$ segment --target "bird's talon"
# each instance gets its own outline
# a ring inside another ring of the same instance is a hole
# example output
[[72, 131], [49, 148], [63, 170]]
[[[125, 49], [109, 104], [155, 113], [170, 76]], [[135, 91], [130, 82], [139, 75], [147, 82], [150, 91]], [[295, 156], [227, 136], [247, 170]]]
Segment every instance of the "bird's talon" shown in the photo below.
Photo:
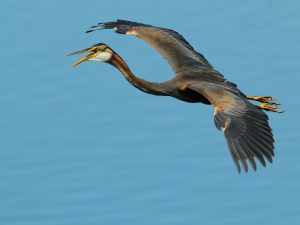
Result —
[[[283, 113], [284, 111], [276, 109], [279, 107], [277, 106], [281, 104], [273, 102], [268, 102], [266, 103], [265, 103], [258, 105], [259, 108], [264, 110], [278, 113]], [[271, 107], [274, 105], [276, 107]]]
[[264, 103], [257, 106], [260, 107], [258, 108], [268, 111], [280, 113], [281, 113], [285, 112], [277, 109], [279, 105], [282, 105], [279, 103], [274, 101], [277, 99], [270, 97], [272, 96], [247, 96], [247, 99], [257, 101]]
[[265, 96], [261, 98], [267, 102], [276, 100], [270, 96]]
[[261, 102], [265, 103], [276, 100], [270, 96], [247, 96], [247, 99]]
[[266, 105], [275, 106], [277, 108], [280, 104], [281, 103], [273, 102], [269, 102], [265, 103]]

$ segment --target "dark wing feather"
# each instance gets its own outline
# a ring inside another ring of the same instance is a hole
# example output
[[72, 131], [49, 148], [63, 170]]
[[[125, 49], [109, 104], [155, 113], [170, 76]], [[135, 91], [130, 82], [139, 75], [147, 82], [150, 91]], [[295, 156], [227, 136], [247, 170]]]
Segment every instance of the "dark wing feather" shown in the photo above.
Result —
[[274, 155], [274, 141], [271, 128], [269, 127], [268, 120], [268, 116], [256, 106], [249, 102], [242, 94], [238, 94], [238, 88], [234, 92], [221, 88], [214, 84], [204, 83], [206, 84], [193, 85], [188, 87], [199, 92], [208, 98], [214, 106], [215, 115], [214, 120], [216, 126], [219, 130], [223, 129], [231, 156], [239, 172], [241, 171], [240, 164], [241, 164], [246, 172], [248, 171], [247, 160], [255, 171], [256, 169], [255, 157], [264, 166], [266, 166], [265, 159], [272, 163], [272, 158]]
[[196, 52], [192, 46], [186, 41], [182, 35], [175, 31], [170, 29], [162, 28], [140, 23], [123, 20], [118, 20], [114, 22], [99, 23], [97, 26], [92, 27], [93, 29], [86, 32], [90, 32], [99, 29], [115, 29], [117, 33], [124, 34], [130, 34], [138, 37], [144, 40], [153, 47], [160, 52], [163, 56], [169, 63], [172, 67], [175, 72], [179, 71], [183, 67], [189, 66], [196, 67], [213, 68], [201, 53]]

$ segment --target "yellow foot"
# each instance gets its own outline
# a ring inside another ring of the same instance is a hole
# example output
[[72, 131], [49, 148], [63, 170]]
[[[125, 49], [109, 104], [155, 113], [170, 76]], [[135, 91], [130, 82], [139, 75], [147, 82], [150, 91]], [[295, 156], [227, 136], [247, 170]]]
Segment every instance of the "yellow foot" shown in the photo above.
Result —
[[261, 102], [266, 103], [272, 101], [276, 100], [275, 99], [269, 96], [247, 96], [247, 99]]
[[[277, 106], [281, 104], [274, 102], [267, 102], [259, 105], [256, 105], [261, 109], [268, 111], [279, 113], [283, 113], [285, 111], [279, 110], [278, 111]], [[271, 106], [276, 106], [274, 107]]]

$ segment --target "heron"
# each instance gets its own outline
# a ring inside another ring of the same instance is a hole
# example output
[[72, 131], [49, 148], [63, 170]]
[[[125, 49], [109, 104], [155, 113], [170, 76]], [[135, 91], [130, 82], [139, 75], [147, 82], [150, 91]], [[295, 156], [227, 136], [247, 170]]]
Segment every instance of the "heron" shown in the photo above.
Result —
[[[108, 63], [117, 68], [127, 80], [131, 84], [138, 89], [149, 94], [160, 96], [170, 96], [189, 103], [201, 103], [213, 106], [214, 116], [214, 122], [217, 129], [223, 131], [231, 157], [239, 174], [241, 171], [241, 166], [247, 174], [249, 164], [255, 172], [257, 169], [257, 160], [262, 166], [266, 167], [266, 160], [271, 164], [274, 156], [274, 141], [272, 130], [269, 125], [267, 114], [263, 111], [282, 113], [277, 107], [279, 103], [275, 102], [273, 98], [269, 96], [246, 96], [243, 92], [238, 89], [237, 85], [229, 81], [218, 71], [213, 67], [203, 55], [195, 50], [186, 40], [183, 36], [174, 30], [125, 20], [117, 20], [112, 22], [99, 23], [91, 28], [87, 33], [102, 29], [114, 29], [116, 33], [135, 36], [145, 41], [154, 48], [167, 60], [175, 74], [174, 78], [165, 82], [160, 83], [147, 81], [138, 77], [132, 73], [126, 62], [109, 46], [103, 43], [99, 43], [83, 50], [74, 52], [68, 55], [87, 53], [89, 54], [71, 65], [74, 67], [85, 61], [95, 61]], [[258, 105], [253, 104], [250, 100], [260, 102]]]

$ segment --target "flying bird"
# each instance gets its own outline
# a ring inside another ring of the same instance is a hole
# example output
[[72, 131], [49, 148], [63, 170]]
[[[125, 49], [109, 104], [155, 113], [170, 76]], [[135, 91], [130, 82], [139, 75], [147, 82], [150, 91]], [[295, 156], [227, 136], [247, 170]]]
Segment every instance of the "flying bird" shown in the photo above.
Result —
[[[213, 106], [214, 112], [214, 120], [216, 128], [223, 131], [228, 145], [229, 151], [239, 173], [241, 172], [241, 164], [245, 172], [248, 172], [248, 162], [255, 172], [257, 168], [256, 161], [257, 159], [265, 168], [267, 159], [271, 164], [274, 156], [274, 140], [272, 132], [268, 122], [268, 117], [263, 110], [280, 113], [284, 112], [276, 108], [280, 104], [274, 101], [273, 97], [266, 96], [247, 96], [237, 88], [237, 85], [225, 79], [223, 75], [214, 68], [201, 53], [199, 53], [186, 41], [184, 37], [177, 32], [173, 30], [125, 20], [118, 20], [114, 22], [99, 23], [87, 32], [103, 29], [114, 29], [116, 33], [123, 34], [132, 35], [144, 40], [161, 54], [168, 62], [171, 66], [175, 74], [174, 78], [168, 81], [161, 83], [149, 82], [134, 75], [125, 61], [113, 50], [107, 45], [102, 43], [96, 44], [86, 49], [68, 54], [71, 55], [85, 53], [91, 53], [73, 64], [73, 67], [87, 60], [103, 62], [108, 63], [117, 68], [132, 85], [140, 90], [149, 94], [161, 96], [170, 96], [189, 103], [201, 103]], [[249, 100], [261, 102], [259, 105], [252, 104]]]

